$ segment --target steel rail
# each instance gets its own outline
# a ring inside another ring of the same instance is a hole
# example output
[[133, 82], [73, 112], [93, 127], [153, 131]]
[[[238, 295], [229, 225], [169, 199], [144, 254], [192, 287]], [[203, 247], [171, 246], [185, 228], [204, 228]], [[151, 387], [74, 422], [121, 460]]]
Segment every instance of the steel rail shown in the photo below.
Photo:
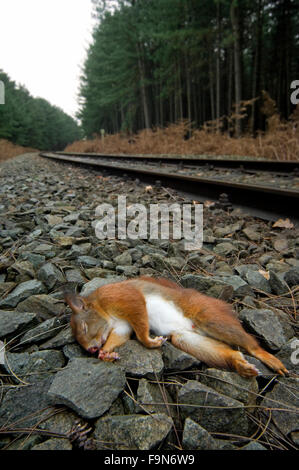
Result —
[[299, 191], [258, 184], [246, 184], [235, 182], [231, 182], [220, 179], [199, 177], [200, 176], [184, 175], [170, 171], [165, 172], [160, 169], [148, 169], [141, 166], [130, 166], [120, 163], [104, 161], [97, 157], [85, 154], [82, 157], [77, 154], [55, 153], [42, 152], [40, 155], [44, 157], [66, 162], [83, 164], [110, 170], [120, 173], [132, 173], [143, 178], [149, 178], [151, 182], [158, 179], [165, 184], [172, 186], [189, 194], [198, 195], [216, 200], [218, 199], [221, 193], [226, 192], [229, 196], [230, 200], [233, 205], [250, 208], [260, 214], [261, 217], [268, 214], [268, 218], [272, 219], [281, 216], [288, 216], [297, 221], [298, 219], [299, 195]]
[[238, 168], [272, 171], [291, 172], [295, 170], [299, 171], [299, 161], [273, 160], [265, 159], [245, 158], [232, 156], [232, 158], [225, 157], [218, 158], [214, 156], [196, 156], [164, 155], [145, 155], [109, 154], [93, 153], [71, 152], [64, 152], [52, 152], [60, 155], [71, 156], [100, 158], [121, 159], [170, 163], [190, 163], [198, 165], [209, 165], [231, 168]]

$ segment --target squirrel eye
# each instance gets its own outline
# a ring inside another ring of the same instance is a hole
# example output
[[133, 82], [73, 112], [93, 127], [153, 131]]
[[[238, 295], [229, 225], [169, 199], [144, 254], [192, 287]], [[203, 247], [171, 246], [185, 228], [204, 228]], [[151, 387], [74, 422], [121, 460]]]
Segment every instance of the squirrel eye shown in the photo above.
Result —
[[81, 324], [84, 334], [87, 334], [88, 332], [88, 324], [84, 321], [82, 321]]

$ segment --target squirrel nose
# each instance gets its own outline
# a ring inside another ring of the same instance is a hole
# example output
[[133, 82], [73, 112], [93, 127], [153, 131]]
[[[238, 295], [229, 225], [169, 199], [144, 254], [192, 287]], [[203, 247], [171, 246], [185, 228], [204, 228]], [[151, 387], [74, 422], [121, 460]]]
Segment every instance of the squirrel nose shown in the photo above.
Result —
[[92, 354], [96, 353], [98, 351], [98, 347], [90, 347], [89, 349], [88, 347], [88, 352], [90, 352]]

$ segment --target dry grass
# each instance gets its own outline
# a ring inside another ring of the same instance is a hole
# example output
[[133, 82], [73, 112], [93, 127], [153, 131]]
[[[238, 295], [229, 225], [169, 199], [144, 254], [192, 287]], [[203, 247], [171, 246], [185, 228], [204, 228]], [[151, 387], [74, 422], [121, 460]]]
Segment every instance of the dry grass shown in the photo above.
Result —
[[26, 153], [33, 152], [37, 152], [38, 150], [17, 145], [16, 145], [11, 142], [4, 139], [0, 139], [0, 162], [19, 155]]
[[[260, 132], [256, 138], [248, 134], [238, 139], [220, 131], [224, 121], [233, 129], [235, 116], [224, 117], [218, 122], [208, 122], [200, 129], [192, 130], [192, 126], [186, 121], [182, 121], [176, 124], [172, 124], [165, 128], [159, 128], [151, 130], [143, 130], [132, 136], [122, 134], [108, 135], [102, 139], [98, 136], [91, 140], [78, 141], [66, 147], [65, 151], [86, 153], [90, 152], [112, 154], [159, 154], [192, 155], [231, 155], [263, 158], [277, 160], [299, 160], [299, 104], [288, 122], [283, 123], [279, 118], [272, 100], [265, 93], [264, 106], [264, 113], [267, 117], [267, 133]], [[246, 118], [248, 105], [252, 105], [252, 101], [244, 103], [241, 118]]]

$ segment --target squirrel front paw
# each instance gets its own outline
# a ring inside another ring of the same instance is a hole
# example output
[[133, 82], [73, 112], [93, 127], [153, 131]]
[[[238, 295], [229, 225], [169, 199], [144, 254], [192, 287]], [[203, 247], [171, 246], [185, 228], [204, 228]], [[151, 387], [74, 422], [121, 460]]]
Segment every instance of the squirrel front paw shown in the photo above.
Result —
[[153, 348], [157, 348], [162, 346], [167, 340], [168, 339], [167, 337], [159, 336], [158, 338], [158, 336], [154, 338], [149, 339], [151, 340], [150, 341], [149, 347]]
[[120, 359], [118, 353], [114, 352], [109, 352], [102, 350], [100, 350], [98, 356], [99, 359], [105, 361], [111, 361], [109, 362]]

